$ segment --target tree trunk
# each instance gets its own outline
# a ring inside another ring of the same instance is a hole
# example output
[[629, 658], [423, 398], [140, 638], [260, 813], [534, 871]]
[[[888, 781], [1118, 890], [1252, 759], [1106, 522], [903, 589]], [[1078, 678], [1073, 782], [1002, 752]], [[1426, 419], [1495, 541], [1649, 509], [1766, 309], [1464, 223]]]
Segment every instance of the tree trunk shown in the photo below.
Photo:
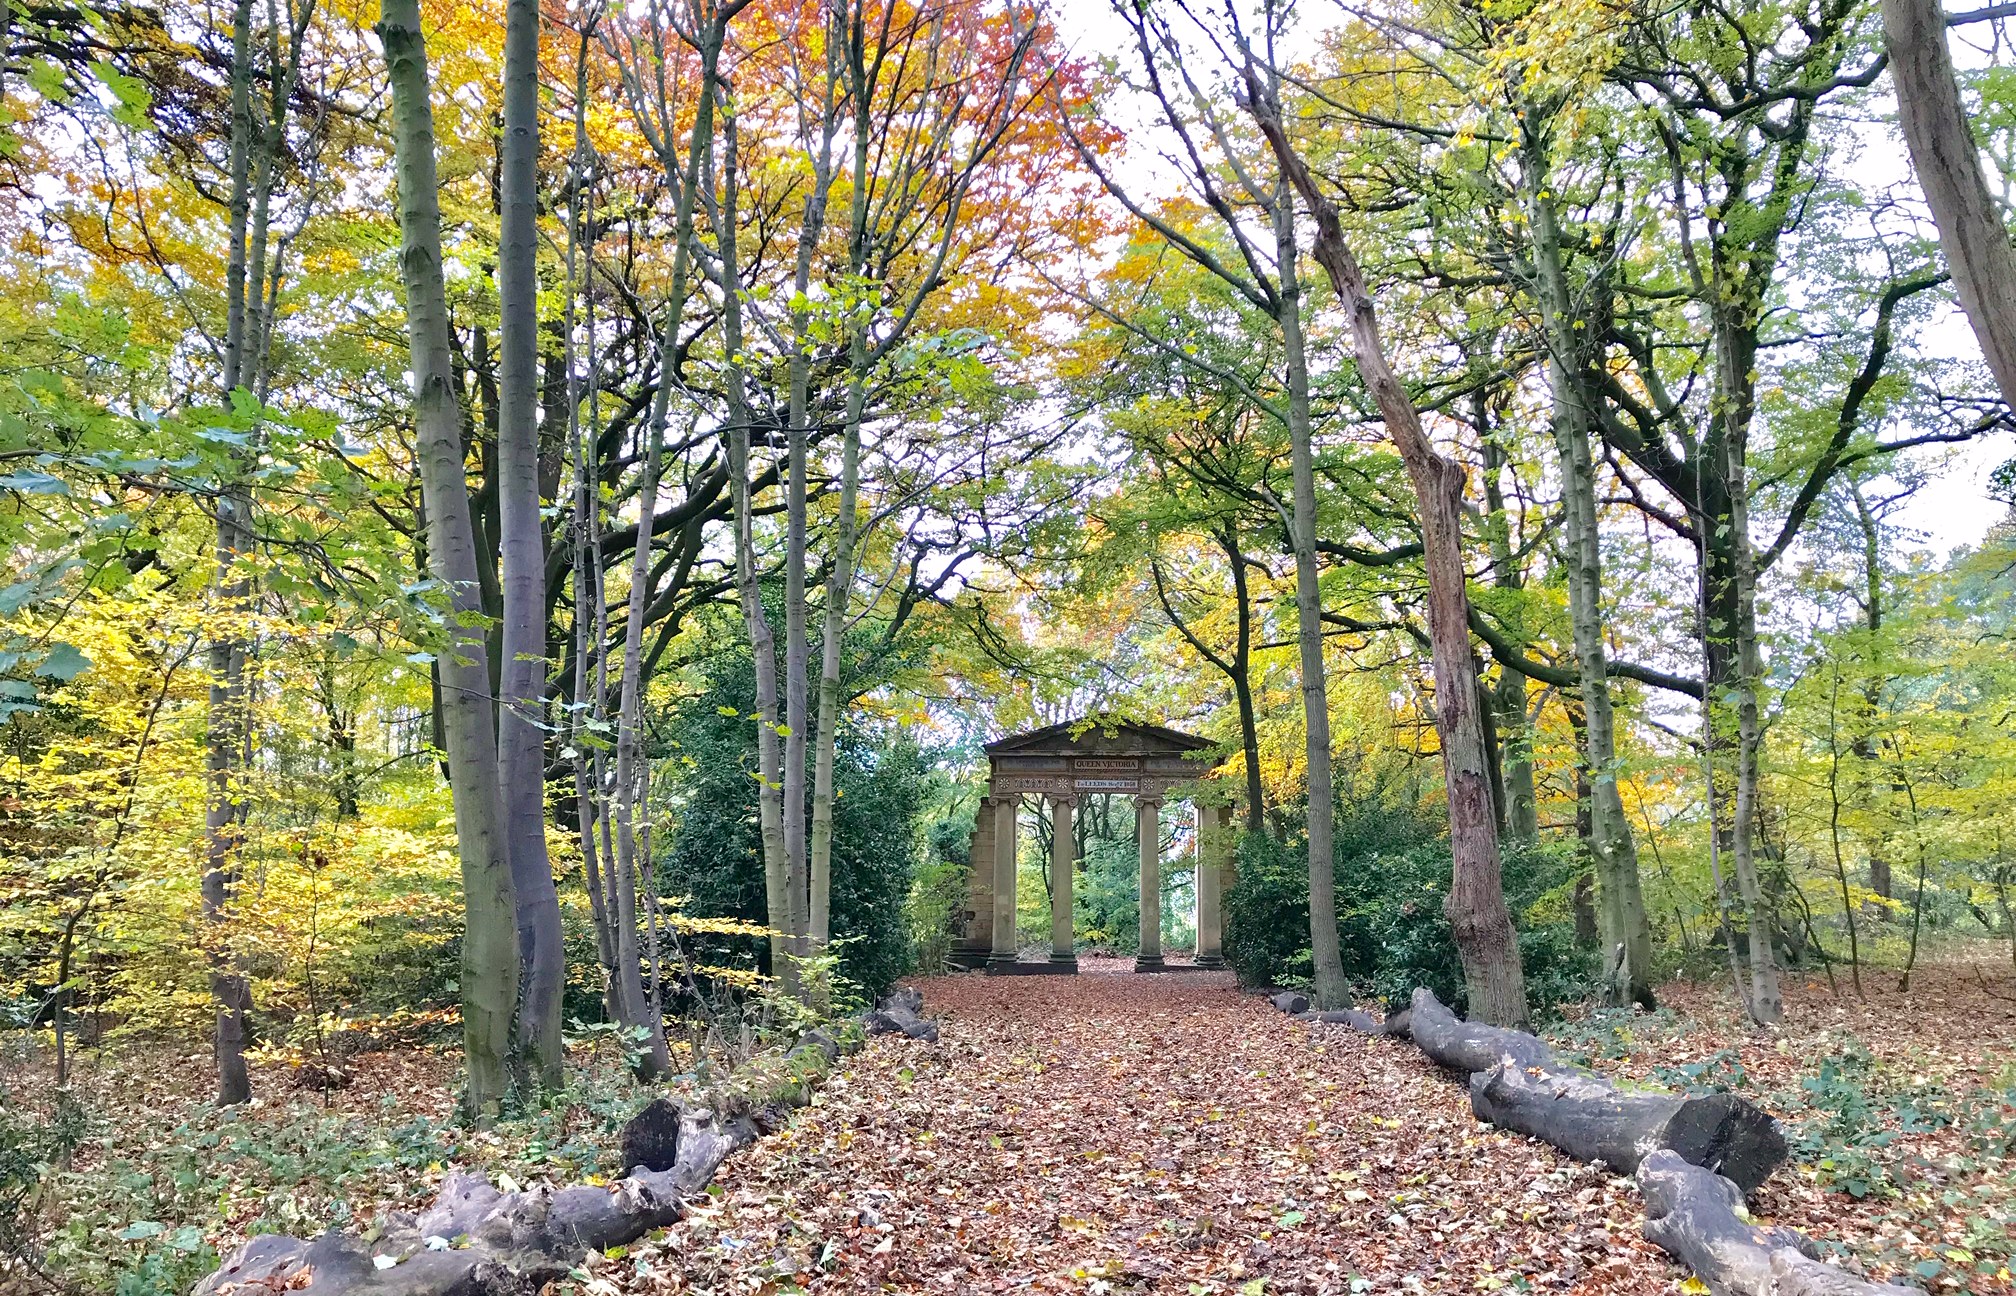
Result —
[[811, 351], [809, 302], [811, 262], [823, 232], [832, 178], [831, 153], [833, 119], [830, 93], [819, 123], [821, 149], [809, 158], [812, 174], [801, 217], [793, 279], [787, 415], [784, 691], [782, 821], [785, 849], [789, 925], [786, 944], [796, 959], [810, 955], [810, 868], [807, 817], [806, 774], [809, 647], [806, 584], [807, 552], [808, 439]]
[[1252, 628], [1252, 607], [1243, 552], [1234, 522], [1227, 522], [1218, 537], [1230, 565], [1237, 622], [1235, 645], [1231, 661], [1233, 668], [1231, 679], [1239, 718], [1242, 756], [1245, 768], [1247, 832], [1255, 834], [1264, 833], [1266, 826], [1265, 789], [1261, 774], [1256, 710], [1251, 679]]
[[1934, 221], [1958, 297], [2004, 400], [2016, 405], [2016, 259], [2001, 211], [1987, 183], [1957, 84], [1946, 32], [1946, 15], [1940, 0], [1882, 0], [1881, 13], [1902, 131]]
[[[1887, 683], [1882, 657], [1883, 593], [1880, 529], [1874, 512], [1869, 507], [1858, 482], [1850, 480], [1850, 490], [1863, 540], [1864, 558], [1864, 678], [1861, 685], [1857, 735], [1852, 747], [1863, 769], [1862, 792], [1871, 812], [1876, 811], [1875, 800], [1883, 778], [1877, 744], [1878, 717]], [[1868, 889], [1885, 900], [1893, 896], [1892, 870], [1887, 854], [1887, 835], [1879, 831], [1872, 833], [1867, 846]], [[1887, 906], [1871, 905], [1868, 910], [1880, 921], [1889, 915]]]
[[[1545, 155], [1538, 110], [1529, 106], [1522, 119], [1535, 282], [1548, 352], [1547, 366], [1565, 526], [1568, 598], [1584, 716], [1582, 756], [1589, 784], [1590, 849], [1598, 879], [1599, 927], [1606, 966], [1617, 970], [1604, 995], [1613, 1006], [1633, 1001], [1649, 1009], [1656, 1006], [1651, 987], [1651, 935], [1643, 901], [1635, 842], [1619, 795], [1614, 721], [1602, 611], [1601, 559], [1591, 442], [1596, 414], [1584, 380], [1586, 321], [1576, 312], [1564, 264], [1555, 207], [1545, 188]], [[1623, 959], [1612, 958], [1621, 946]]]
[[540, 21], [538, 0], [507, 0], [499, 177], [500, 228], [496, 279], [500, 314], [498, 445], [499, 547], [502, 593], [500, 689], [497, 711], [500, 793], [505, 818], [505, 842], [515, 893], [521, 976], [516, 1053], [529, 1081], [545, 1092], [557, 1091], [563, 1083], [561, 1017], [565, 970], [560, 913], [545, 832], [546, 553], [541, 529], [537, 419], [537, 158], [539, 146], [538, 74]]
[[1335, 806], [1315, 520], [1316, 504], [1308, 377], [1302, 327], [1292, 191], [1285, 176], [1275, 189], [1273, 207], [1279, 274], [1279, 320], [1286, 356], [1293, 495], [1289, 524], [1295, 561], [1300, 683], [1304, 702], [1310, 935], [1317, 1008], [1331, 1011], [1348, 1006], [1349, 988], [1344, 978], [1335, 898], [1334, 829]]
[[[1501, 828], [1515, 842], [1533, 842], [1538, 836], [1537, 794], [1532, 756], [1532, 727], [1527, 708], [1528, 676], [1500, 662], [1498, 679], [1488, 696], [1495, 719], [1501, 799]], [[1509, 522], [1499, 477], [1506, 460], [1492, 431], [1486, 391], [1481, 386], [1473, 397], [1473, 421], [1483, 449], [1488, 536], [1496, 587], [1514, 591], [1523, 587], [1523, 577], [1513, 553]]]
[[865, 399], [865, 344], [858, 339], [850, 345], [850, 372], [843, 439], [839, 504], [823, 619], [810, 843], [810, 895], [808, 936], [812, 953], [824, 949], [830, 935], [831, 855], [833, 834], [834, 766], [840, 708], [842, 650], [854, 571], [862, 409]]
[[[212, 994], [217, 1006], [214, 1041], [220, 1107], [249, 1102], [251, 1091], [245, 1055], [250, 986], [229, 947], [229, 911], [237, 886], [246, 807], [244, 782], [249, 720], [244, 672], [246, 648], [239, 622], [250, 610], [251, 585], [237, 568], [251, 546], [251, 492], [242, 482], [242, 455], [232, 454], [230, 475], [214, 506], [216, 614], [225, 628], [209, 645], [209, 713], [205, 752], [209, 794], [206, 816], [206, 862], [200, 889]], [[253, 74], [251, 0], [237, 0], [233, 18], [228, 212], [229, 246], [226, 274], [227, 320], [221, 392], [224, 408], [233, 409], [248, 371], [248, 253], [254, 136], [250, 97]]]
[[1746, 419], [1725, 432], [1726, 475], [1735, 561], [1736, 618], [1733, 629], [1736, 651], [1735, 687], [1738, 724], [1736, 795], [1730, 836], [1739, 891], [1749, 920], [1750, 1010], [1760, 1024], [1774, 1024], [1782, 1018], [1782, 1000], [1772, 940], [1773, 921], [1759, 880], [1754, 847], [1761, 721], [1758, 690], [1761, 668], [1755, 621], [1755, 580], [1754, 557], [1748, 531], [1748, 492], [1743, 437], [1738, 429], [1748, 424]]
[[1419, 415], [1387, 358], [1364, 276], [1345, 239], [1335, 206], [1321, 191], [1286, 135], [1277, 99], [1250, 61], [1245, 69], [1246, 101], [1285, 175], [1311, 210], [1318, 231], [1313, 250], [1349, 316], [1355, 362], [1407, 467], [1418, 501], [1429, 596], [1429, 623], [1436, 693], [1436, 712], [1450, 813], [1453, 876], [1445, 907], [1463, 965], [1472, 1014], [1486, 1021], [1514, 1026], [1527, 1020], [1520, 952], [1502, 890], [1501, 863], [1487, 771], [1475, 663], [1470, 649], [1461, 524], [1463, 469], [1437, 452], [1421, 428]]
[[402, 269], [414, 381], [417, 453], [429, 520], [428, 549], [431, 573], [450, 593], [449, 641], [440, 657], [442, 705], [464, 895], [461, 989], [469, 1114], [479, 1123], [494, 1119], [509, 1091], [511, 1026], [518, 981], [515, 893], [504, 850], [488, 654], [482, 629], [477, 555], [466, 484], [459, 404], [453, 383], [449, 319], [444, 288], [430, 85], [417, 0], [385, 0], [379, 28], [392, 90]]
[[1415, 989], [1408, 1007], [1408, 1029], [1415, 1044], [1436, 1063], [1467, 1075], [1488, 1071], [1505, 1062], [1521, 1067], [1541, 1069], [1559, 1066], [1558, 1059], [1544, 1042], [1524, 1030], [1497, 1026], [1475, 1019], [1461, 1020], [1426, 987]]
[[[854, 579], [860, 449], [870, 357], [868, 335], [873, 322], [872, 308], [866, 302], [855, 305], [854, 316], [846, 322], [848, 345], [847, 383], [844, 409], [840, 496], [822, 627], [809, 850], [810, 864], [809, 940], [814, 951], [823, 949], [830, 937], [831, 883], [835, 753], [841, 702], [841, 676], [848, 607]], [[868, 192], [870, 185], [871, 109], [866, 70], [856, 65], [849, 31], [843, 29], [828, 33], [837, 51], [842, 53], [854, 109], [848, 236], [849, 292], [859, 291], [867, 255]]]
[[723, 165], [722, 196], [714, 212], [723, 286], [723, 335], [728, 393], [730, 478], [735, 518], [735, 554], [738, 595], [751, 643], [755, 690], [760, 820], [765, 872], [766, 906], [771, 935], [772, 972], [795, 994], [796, 974], [791, 955], [792, 903], [788, 884], [789, 862], [784, 826], [774, 633], [762, 601], [756, 566], [750, 474], [751, 417], [740, 360], [742, 340], [738, 247], [739, 179], [736, 150], [736, 124], [731, 102], [720, 101]]

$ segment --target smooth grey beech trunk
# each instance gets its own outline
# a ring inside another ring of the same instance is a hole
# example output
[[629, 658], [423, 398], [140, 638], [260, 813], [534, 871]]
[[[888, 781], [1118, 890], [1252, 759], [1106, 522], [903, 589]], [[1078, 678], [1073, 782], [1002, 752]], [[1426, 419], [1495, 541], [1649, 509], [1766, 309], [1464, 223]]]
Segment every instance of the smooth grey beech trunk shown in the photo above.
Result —
[[[1018, 111], [1013, 104], [1029, 42], [1022, 35], [1000, 67], [1000, 86], [989, 100], [968, 100], [962, 78], [941, 72], [943, 8], [911, 38], [923, 47], [922, 83], [933, 88], [920, 106], [879, 92], [885, 68], [906, 69], [905, 45], [868, 47], [876, 20], [862, 0], [836, 5], [829, 35], [829, 84], [840, 87], [839, 111], [852, 110], [847, 273], [841, 299], [850, 303], [838, 514], [835, 520], [823, 623], [814, 733], [807, 918], [809, 944], [816, 952], [830, 938], [833, 765], [841, 707], [844, 642], [861, 541], [860, 464], [869, 387], [873, 373], [909, 335], [923, 304], [944, 285], [943, 270], [959, 230], [964, 197]], [[903, 128], [899, 119], [923, 136], [878, 194], [873, 163], [875, 141]], [[889, 265], [920, 244], [935, 222], [936, 240], [920, 275], [897, 298], [886, 298]], [[907, 177], [942, 163], [955, 165], [942, 201], [932, 202]], [[841, 117], [829, 103], [824, 122], [836, 131]], [[892, 118], [878, 129], [874, 111], [878, 101]], [[888, 632], [891, 636], [906, 614], [900, 610]], [[830, 159], [824, 162], [827, 185], [832, 181]]]
[[822, 950], [830, 939], [831, 851], [833, 834], [834, 766], [840, 708], [842, 651], [855, 568], [861, 430], [868, 366], [865, 334], [858, 329], [849, 346], [849, 370], [841, 452], [841, 482], [822, 628], [814, 756], [814, 768], [809, 845], [810, 883], [808, 936], [811, 952]]
[[[792, 903], [788, 884], [789, 862], [784, 823], [775, 638], [769, 615], [762, 602], [756, 564], [750, 455], [751, 421], [742, 362], [742, 319], [739, 253], [739, 173], [733, 103], [725, 88], [717, 83], [712, 92], [722, 122], [722, 187], [718, 202], [710, 200], [721, 276], [731, 493], [733, 499], [737, 588], [751, 647], [755, 690], [760, 832], [763, 846], [767, 915], [772, 933], [772, 971], [792, 994], [798, 989], [790, 942]], [[711, 187], [712, 164], [706, 173]]]
[[[1861, 800], [1873, 811], [1882, 786], [1889, 782], [1882, 770], [1878, 750], [1881, 707], [1888, 680], [1883, 660], [1884, 601], [1881, 536], [1875, 512], [1870, 508], [1859, 483], [1851, 479], [1849, 487], [1863, 541], [1865, 663], [1857, 707], [1856, 732], [1852, 748], [1861, 768]], [[1893, 884], [1888, 835], [1878, 831], [1867, 842], [1867, 880], [1870, 891], [1886, 900], [1892, 897]], [[1871, 912], [1879, 923], [1889, 912], [1883, 906], [1873, 906]]]
[[[250, 609], [251, 584], [238, 565], [252, 546], [251, 493], [243, 481], [243, 455], [233, 454], [230, 475], [215, 503], [214, 590], [224, 631], [211, 640], [207, 654], [210, 679], [205, 757], [209, 789], [206, 817], [206, 860], [199, 893], [207, 935], [211, 991], [217, 1007], [214, 1041], [219, 1106], [249, 1102], [252, 1090], [245, 1055], [250, 998], [249, 983], [229, 950], [229, 908], [237, 888], [246, 804], [243, 785], [249, 721], [245, 678], [246, 644], [235, 623]], [[252, 210], [252, 155], [257, 144], [250, 91], [255, 74], [250, 0], [238, 0], [233, 12], [226, 287], [227, 320], [220, 390], [225, 407], [230, 409], [248, 376], [248, 245]]]
[[1309, 913], [1314, 995], [1318, 1009], [1333, 1010], [1349, 1006], [1350, 988], [1344, 977], [1336, 910], [1334, 839], [1335, 800], [1316, 539], [1316, 499], [1306, 349], [1301, 322], [1301, 300], [1293, 191], [1284, 175], [1275, 188], [1272, 207], [1279, 281], [1277, 318], [1283, 337], [1286, 366], [1293, 502], [1288, 520], [1296, 570], [1298, 668], [1305, 729]]
[[1890, 70], [1897, 97], [1900, 124], [1922, 189], [1931, 210], [1958, 297], [2005, 401], [2016, 403], [2016, 258], [2000, 206], [1989, 188], [1957, 84], [1946, 31], [1946, 15], [1940, 0], [1882, 0], [1881, 9]]
[[[1498, 682], [1489, 692], [1498, 734], [1500, 784], [1503, 788], [1502, 829], [1513, 841], [1533, 842], [1538, 836], [1537, 794], [1532, 753], [1532, 727], [1528, 712], [1527, 688], [1530, 677], [1500, 661]], [[1494, 571], [1494, 582], [1500, 589], [1517, 590], [1523, 586], [1523, 576], [1513, 551], [1507, 510], [1499, 478], [1506, 461], [1493, 436], [1487, 395], [1482, 389], [1475, 395], [1473, 421], [1483, 445], [1487, 535]]]
[[1504, 1026], [1523, 1025], [1527, 1017], [1521, 957], [1505, 898], [1476, 667], [1469, 640], [1469, 614], [1462, 532], [1464, 471], [1460, 465], [1440, 454], [1424, 434], [1417, 409], [1388, 359], [1365, 277], [1344, 235], [1337, 208], [1317, 184], [1287, 134], [1276, 90], [1250, 56], [1243, 69], [1245, 107], [1266, 139], [1283, 174], [1309, 209], [1317, 229], [1312, 253], [1325, 271], [1348, 319], [1355, 363], [1407, 468], [1419, 503], [1438, 729], [1451, 823], [1452, 881], [1444, 906], [1464, 970], [1470, 1016], [1476, 1020]]
[[476, 544], [469, 506], [460, 407], [455, 387], [443, 274], [433, 122], [426, 52], [417, 0], [384, 0], [379, 28], [392, 92], [402, 271], [415, 395], [416, 449], [427, 516], [430, 574], [449, 592], [448, 643], [440, 657], [441, 704], [462, 875], [465, 928], [462, 947], [461, 985], [467, 1105], [472, 1120], [493, 1121], [509, 1093], [511, 1029], [518, 984], [515, 890], [505, 853], [489, 663], [481, 612]]
[[1747, 438], [1732, 432], [1725, 440], [1726, 476], [1736, 560], [1736, 655], [1734, 685], [1738, 726], [1736, 784], [1730, 838], [1738, 889], [1748, 917], [1750, 986], [1749, 1007], [1759, 1024], [1774, 1024], [1782, 1018], [1783, 1006], [1773, 944], [1773, 919], [1763, 894], [1755, 858], [1755, 834], [1761, 718], [1758, 690], [1761, 665], [1755, 622], [1755, 558], [1749, 535], [1749, 499], [1744, 447]]
[[[848, 323], [847, 380], [842, 432], [840, 492], [822, 623], [820, 672], [817, 689], [809, 854], [808, 938], [813, 952], [824, 948], [831, 936], [831, 851], [833, 834], [834, 766], [840, 708], [844, 640], [854, 578], [858, 524], [859, 464], [875, 300], [856, 302]], [[827, 39], [838, 61], [830, 66], [841, 78], [852, 109], [853, 140], [850, 148], [847, 282], [843, 293], [863, 292], [867, 253], [873, 85], [860, 41], [860, 4], [840, 5]]]
[[617, 718], [616, 760], [612, 789], [614, 833], [609, 905], [616, 965], [611, 998], [620, 1000], [627, 1025], [643, 1029], [645, 1047], [639, 1068], [643, 1075], [663, 1075], [671, 1066], [656, 982], [648, 995], [642, 981], [644, 951], [639, 943], [638, 899], [644, 872], [654, 867], [649, 857], [648, 756], [640, 749], [645, 668], [643, 638], [650, 583], [650, 556], [672, 392], [680, 380], [674, 369], [689, 288], [696, 203], [712, 148], [720, 28], [705, 24], [699, 30], [700, 71], [683, 179], [672, 135], [676, 121], [668, 116], [658, 147], [669, 184], [677, 185], [671, 295], [659, 340], [660, 374], [647, 422], [637, 535], [629, 584]]
[[1546, 144], [1540, 135], [1541, 109], [1529, 104], [1521, 120], [1522, 146], [1526, 159], [1526, 195], [1537, 296], [1548, 353], [1547, 368], [1565, 527], [1568, 598], [1584, 716], [1582, 733], [1589, 790], [1590, 846], [1598, 882], [1598, 922], [1606, 969], [1612, 969], [1605, 993], [1612, 1004], [1634, 1002], [1653, 1007], [1651, 935], [1644, 905], [1635, 840], [1619, 794], [1614, 718], [1603, 624], [1601, 555], [1591, 443], [1595, 425], [1593, 397], [1583, 379], [1588, 360], [1581, 338], [1588, 330], [1576, 308], [1563, 260], [1557, 212], [1547, 190]]
[[[811, 909], [825, 906], [824, 897], [814, 898], [810, 842], [807, 836], [807, 791], [809, 635], [807, 589], [809, 432], [807, 426], [814, 344], [809, 296], [813, 260], [824, 234], [834, 173], [833, 144], [839, 126], [837, 58], [842, 46], [829, 38], [821, 102], [799, 107], [802, 115], [811, 107], [817, 142], [805, 146], [810, 178], [801, 214], [793, 271], [788, 364], [785, 601], [785, 705], [783, 743], [782, 825], [785, 838], [789, 928], [786, 943], [793, 957], [803, 961], [812, 951], [815, 929]], [[831, 752], [821, 749], [830, 785]], [[822, 648], [822, 694], [824, 653], [837, 648], [837, 641]], [[827, 831], [830, 845], [830, 798]], [[852, 518], [841, 523], [851, 531]], [[830, 597], [827, 620], [833, 620]]]
[[541, 525], [538, 440], [537, 167], [540, 134], [538, 94], [540, 14], [538, 0], [507, 0], [499, 177], [500, 227], [496, 278], [500, 314], [497, 442], [502, 625], [497, 714], [500, 792], [505, 820], [506, 851], [514, 884], [521, 973], [516, 1038], [518, 1060], [529, 1082], [547, 1092], [563, 1084], [562, 1000], [565, 964], [559, 902], [547, 847], [545, 801], [546, 557]]

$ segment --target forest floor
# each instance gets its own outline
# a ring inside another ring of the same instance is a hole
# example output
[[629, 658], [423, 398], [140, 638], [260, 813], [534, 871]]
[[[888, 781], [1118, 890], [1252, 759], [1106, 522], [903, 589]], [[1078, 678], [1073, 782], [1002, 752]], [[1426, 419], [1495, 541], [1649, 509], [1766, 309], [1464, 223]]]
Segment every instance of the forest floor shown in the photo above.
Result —
[[[791, 1291], [1277, 1293], [1528, 1291], [1665, 1293], [1702, 1290], [1639, 1234], [1643, 1211], [1633, 1184], [1472, 1120], [1464, 1087], [1409, 1045], [1288, 1019], [1217, 972], [1132, 976], [1123, 961], [1086, 960], [1078, 978], [961, 976], [922, 981], [927, 1010], [945, 1019], [942, 1044], [878, 1044], [833, 1077], [810, 1110], [723, 1167], [713, 1203], [602, 1273], [619, 1291], [719, 1293]], [[1793, 984], [1790, 1024], [1774, 1036], [1754, 1036], [1729, 1019], [1715, 987], [1672, 987], [1668, 999], [1684, 1012], [1580, 1022], [1558, 1036], [1597, 1065], [1683, 1084], [1741, 1081], [1823, 1156], [1829, 1151], [1816, 1122], [1846, 1138], [1873, 1177], [1862, 1198], [1822, 1186], [1813, 1167], [1786, 1167], [1757, 1200], [1760, 1211], [1852, 1248], [1882, 1274], [1906, 1272], [1935, 1290], [2006, 1292], [2010, 1178], [2002, 1158], [1953, 1162], [1955, 1121], [1915, 1134], [1898, 1131], [1895, 1076], [1929, 1112], [1931, 1087], [1949, 1094], [2010, 1087], [2008, 1044], [2016, 1037], [2016, 984], [2005, 973], [1928, 969], [1903, 1027], [1894, 1002], [1834, 999], [1823, 984]], [[1816, 1050], [1875, 1060], [1811, 1090]], [[2013, 1113], [2004, 1092], [1992, 1104], [2004, 1124]]]
[[[1129, 961], [1086, 958], [1078, 978], [948, 976], [918, 982], [943, 1028], [940, 1044], [883, 1038], [846, 1062], [786, 1126], [730, 1159], [688, 1220], [592, 1264], [550, 1296], [782, 1296], [796, 1292], [1278, 1294], [1510, 1291], [1681, 1294], [1687, 1276], [1641, 1237], [1642, 1209], [1633, 1184], [1472, 1120], [1464, 1087], [1407, 1044], [1292, 1020], [1217, 972], [1133, 976]], [[1735, 1086], [1784, 1120], [1795, 1156], [1754, 1198], [1756, 1210], [1930, 1290], [2016, 1296], [2006, 1268], [2016, 1247], [2016, 979], [2006, 961], [1923, 966], [1907, 997], [1891, 971], [1866, 975], [1867, 1000], [1812, 978], [1787, 983], [1787, 1023], [1769, 1034], [1744, 1028], [1725, 985], [1668, 985], [1658, 1014], [1592, 1014], [1551, 1031], [1556, 1047], [1618, 1074], [1674, 1086]], [[479, 1167], [500, 1180], [566, 1182], [615, 1175], [612, 1129], [645, 1095], [612, 1057], [578, 1057], [570, 1102], [475, 1135], [454, 1123], [452, 1046], [407, 1046], [354, 1058], [347, 1086], [326, 1094], [290, 1084], [286, 1067], [260, 1066], [255, 1107], [222, 1112], [208, 1106], [209, 1060], [130, 1047], [80, 1057], [77, 1087], [90, 1132], [36, 1224], [46, 1259], [80, 1291], [179, 1292], [251, 1232], [361, 1228], [379, 1208], [427, 1201], [446, 1168]], [[34, 1058], [6, 1083], [18, 1111], [45, 1107], [47, 1076]]]

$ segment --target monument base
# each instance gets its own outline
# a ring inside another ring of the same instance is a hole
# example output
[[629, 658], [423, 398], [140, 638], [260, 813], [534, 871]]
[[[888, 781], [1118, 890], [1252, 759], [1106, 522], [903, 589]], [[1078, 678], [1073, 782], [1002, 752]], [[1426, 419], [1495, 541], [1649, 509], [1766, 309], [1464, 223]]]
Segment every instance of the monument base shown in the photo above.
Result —
[[1046, 959], [1025, 961], [1020, 959], [990, 958], [984, 967], [988, 976], [1074, 975], [1078, 972], [1076, 960], [1065, 962]]

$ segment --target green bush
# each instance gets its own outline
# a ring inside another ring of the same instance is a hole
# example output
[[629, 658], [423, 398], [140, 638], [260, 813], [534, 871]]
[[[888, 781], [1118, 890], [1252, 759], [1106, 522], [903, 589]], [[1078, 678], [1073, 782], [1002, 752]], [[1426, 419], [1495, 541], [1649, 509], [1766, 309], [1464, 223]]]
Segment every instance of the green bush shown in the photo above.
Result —
[[[670, 846], [658, 859], [660, 893], [679, 897], [693, 915], [767, 921], [759, 816], [754, 717], [748, 712], [754, 692], [751, 660], [744, 649], [719, 653], [709, 663], [706, 689], [663, 719], [663, 737], [653, 754], [669, 772], [677, 819]], [[914, 965], [908, 902], [920, 859], [921, 823], [930, 781], [922, 752], [902, 735], [850, 720], [843, 722], [836, 745], [834, 823], [831, 863], [831, 935], [840, 941], [840, 974], [869, 994], [879, 994]], [[692, 937], [695, 958], [704, 964], [767, 968], [768, 951], [746, 937]], [[808, 751], [807, 801], [811, 783]]]
[[[1339, 933], [1345, 975], [1358, 993], [1402, 1005], [1416, 987], [1426, 987], [1459, 1011], [1467, 1005], [1461, 966], [1443, 907], [1453, 866], [1444, 834], [1412, 805], [1382, 796], [1338, 807], [1335, 860]], [[1285, 842], [1249, 833], [1239, 844], [1239, 879], [1227, 896], [1226, 957], [1245, 985], [1307, 986], [1313, 971], [1309, 947], [1306, 854], [1301, 823], [1295, 822]], [[1560, 1004], [1587, 997], [1593, 972], [1588, 956], [1574, 945], [1572, 923], [1558, 918], [1550, 901], [1572, 878], [1574, 862], [1569, 851], [1547, 845], [1506, 851], [1501, 875], [1520, 941], [1529, 1006], [1538, 1019], [1552, 1016]]]

